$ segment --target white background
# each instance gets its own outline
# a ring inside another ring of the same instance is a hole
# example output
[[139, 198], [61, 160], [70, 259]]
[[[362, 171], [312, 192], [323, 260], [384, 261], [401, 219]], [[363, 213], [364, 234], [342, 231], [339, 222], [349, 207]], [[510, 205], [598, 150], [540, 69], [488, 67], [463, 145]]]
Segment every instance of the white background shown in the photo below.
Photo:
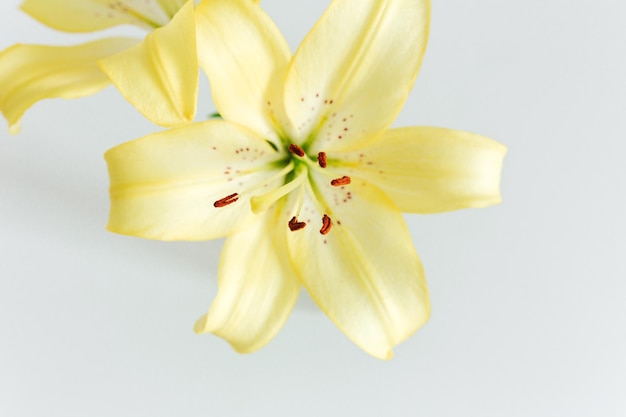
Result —
[[[425, 216], [407, 216], [416, 247], [425, 265], [432, 297], [433, 315], [426, 327], [396, 349], [392, 362], [377, 361], [356, 348], [304, 295], [285, 328], [267, 347], [252, 355], [240, 356], [218, 337], [193, 335], [192, 324], [208, 307], [216, 291], [215, 277], [221, 241], [198, 243], [162, 243], [113, 235], [104, 230], [108, 212], [107, 175], [102, 153], [110, 147], [156, 130], [110, 88], [95, 96], [74, 101], [52, 100], [40, 103], [25, 115], [23, 132], [14, 138], [0, 125], [0, 416], [77, 416], [395, 416], [532, 417], [626, 416], [626, 309], [625, 228], [626, 3], [619, 1], [578, 2], [562, 0], [434, 0], [430, 44], [419, 79], [396, 125], [433, 125], [463, 129], [494, 137], [509, 147], [503, 178], [503, 204], [492, 208]], [[17, 42], [71, 44], [101, 35], [66, 35], [49, 30], [17, 10], [18, 0], [3, 0], [0, 6], [0, 49]], [[263, 0], [263, 5], [282, 28], [294, 49], [329, 1]], [[205, 82], [202, 87], [199, 118], [214, 111]], [[120, 27], [105, 34], [128, 33]]]

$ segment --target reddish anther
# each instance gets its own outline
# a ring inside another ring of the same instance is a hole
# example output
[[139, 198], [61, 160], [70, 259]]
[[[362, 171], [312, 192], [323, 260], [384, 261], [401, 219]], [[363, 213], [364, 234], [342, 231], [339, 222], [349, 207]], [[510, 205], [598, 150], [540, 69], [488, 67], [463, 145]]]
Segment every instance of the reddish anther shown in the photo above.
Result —
[[328, 234], [332, 226], [332, 221], [330, 217], [327, 215], [325, 213], [322, 219], [322, 227], [320, 230], [320, 234], [324, 235]]
[[306, 227], [306, 223], [297, 221], [297, 219], [295, 215], [288, 223], [289, 228], [291, 231], [295, 231], [300, 230]]
[[214, 202], [214, 207], [219, 208], [224, 207], [231, 204], [235, 202], [239, 199], [239, 195], [237, 193], [233, 193], [233, 194], [227, 196], [221, 199]]
[[348, 176], [343, 176], [340, 178], [334, 179], [331, 181], [331, 185], [334, 186], [342, 186], [347, 185], [351, 183], [351, 178]]
[[289, 147], [289, 151], [294, 154], [300, 157], [304, 157], [305, 155], [305, 153], [303, 149], [299, 146], [295, 144], [291, 144]]
[[318, 155], [318, 162], [320, 167], [325, 168], [327, 167], [327, 157], [325, 152], [319, 152]]

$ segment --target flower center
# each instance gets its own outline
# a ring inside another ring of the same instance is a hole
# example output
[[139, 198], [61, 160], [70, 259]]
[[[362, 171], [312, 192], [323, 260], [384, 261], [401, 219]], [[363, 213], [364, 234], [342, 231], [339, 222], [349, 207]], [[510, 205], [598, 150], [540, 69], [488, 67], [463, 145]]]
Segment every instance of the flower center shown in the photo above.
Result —
[[[320, 212], [324, 213], [321, 220], [320, 234], [325, 235], [331, 231], [333, 223], [329, 215], [330, 209], [323, 201], [315, 190], [311, 183], [309, 172], [313, 170], [322, 171], [328, 166], [328, 160], [325, 152], [319, 152], [315, 161], [299, 145], [291, 143], [288, 147], [290, 157], [286, 160], [286, 165], [274, 175], [248, 190], [238, 193], [233, 193], [214, 202], [213, 207], [220, 209], [226, 207], [240, 200], [242, 196], [251, 195], [249, 199], [252, 211], [256, 214], [263, 212], [280, 199], [297, 190], [299, 191], [295, 212], [287, 225], [290, 230], [294, 232], [304, 229], [308, 223], [297, 220], [304, 205], [305, 192], [315, 204]], [[330, 180], [330, 185], [336, 187], [343, 187], [351, 184], [351, 178], [346, 175]], [[283, 185], [264, 194], [255, 194], [259, 190], [281, 178], [283, 179]]]

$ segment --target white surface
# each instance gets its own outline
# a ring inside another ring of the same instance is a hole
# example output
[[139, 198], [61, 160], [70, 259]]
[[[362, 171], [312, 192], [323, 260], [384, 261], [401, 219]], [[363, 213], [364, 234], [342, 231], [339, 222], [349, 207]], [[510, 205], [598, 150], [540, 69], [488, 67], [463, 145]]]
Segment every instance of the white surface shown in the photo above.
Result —
[[[416, 87], [396, 125], [428, 124], [463, 129], [491, 136], [509, 146], [503, 181], [504, 204], [493, 208], [427, 216], [407, 216], [416, 245], [427, 270], [434, 313], [427, 327], [396, 349], [392, 362], [379, 362], [353, 346], [305, 296], [279, 336], [259, 353], [240, 357], [217, 337], [193, 335], [192, 324], [208, 307], [215, 292], [215, 275], [221, 242], [163, 244], [105, 233], [108, 205], [106, 168], [101, 154], [109, 147], [156, 130], [111, 89], [85, 100], [43, 102], [27, 113], [22, 134], [12, 138], [1, 124], [0, 137], [0, 415], [5, 416], [298, 416], [446, 416], [481, 417], [626, 416], [626, 319], [624, 254], [626, 247], [624, 213], [626, 81], [626, 3], [604, 0], [592, 3], [564, 1], [435, 0], [429, 49]], [[17, 42], [73, 43], [96, 36], [68, 36], [48, 30], [16, 10], [18, 0], [4, 0], [0, 5], [0, 49]], [[329, 2], [266, 0], [262, 2], [295, 47]], [[200, 117], [213, 111], [205, 84]]]

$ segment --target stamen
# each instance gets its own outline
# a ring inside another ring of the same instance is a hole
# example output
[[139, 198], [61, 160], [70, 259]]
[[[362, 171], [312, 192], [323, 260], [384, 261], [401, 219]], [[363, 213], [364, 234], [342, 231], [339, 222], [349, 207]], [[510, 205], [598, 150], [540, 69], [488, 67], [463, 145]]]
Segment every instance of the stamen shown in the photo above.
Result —
[[324, 235], [328, 234], [332, 226], [332, 222], [331, 218], [327, 215], [325, 213], [322, 219], [322, 226], [320, 230], [320, 234]]
[[295, 215], [288, 223], [289, 228], [291, 231], [295, 231], [300, 230], [306, 227], [306, 223], [297, 221], [297, 217]]
[[235, 202], [239, 199], [239, 195], [238, 193], [234, 193], [232, 194], [227, 196], [219, 200], [215, 201], [213, 205], [217, 208], [221, 208], [229, 205]]
[[331, 185], [334, 186], [340, 186], [347, 185], [351, 183], [351, 178], [348, 176], [343, 176], [340, 178], [334, 179], [331, 181]]
[[299, 146], [295, 144], [291, 144], [289, 147], [289, 151], [299, 157], [304, 157], [305, 155], [305, 153], [303, 149]]
[[318, 155], [318, 162], [320, 167], [325, 168], [327, 167], [327, 157], [325, 152], [319, 152]]

